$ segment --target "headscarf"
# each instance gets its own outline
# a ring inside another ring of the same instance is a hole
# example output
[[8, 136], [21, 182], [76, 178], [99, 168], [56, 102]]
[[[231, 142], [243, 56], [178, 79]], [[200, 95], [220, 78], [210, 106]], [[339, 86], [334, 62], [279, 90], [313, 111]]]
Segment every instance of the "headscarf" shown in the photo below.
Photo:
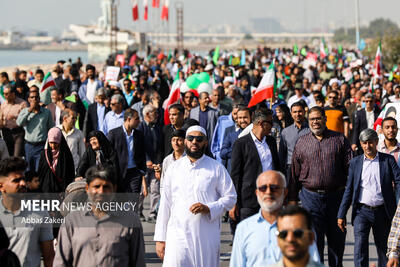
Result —
[[[60, 144], [62, 139], [62, 134], [60, 129], [56, 127], [54, 127], [50, 129], [48, 133], [48, 142]], [[57, 164], [59, 155], [60, 147], [56, 148], [58, 149], [51, 149], [52, 157], [52, 162], [51, 162], [53, 169], [56, 169]]]

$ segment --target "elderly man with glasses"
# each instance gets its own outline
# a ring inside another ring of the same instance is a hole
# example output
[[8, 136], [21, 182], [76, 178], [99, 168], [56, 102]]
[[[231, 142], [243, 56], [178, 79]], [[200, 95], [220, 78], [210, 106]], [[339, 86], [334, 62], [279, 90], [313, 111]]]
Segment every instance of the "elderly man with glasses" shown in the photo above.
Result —
[[107, 135], [110, 130], [117, 128], [123, 125], [124, 121], [123, 99], [123, 96], [116, 94], [111, 97], [111, 103], [110, 101], [111, 110], [105, 116], [103, 124], [103, 128], [102, 130], [105, 135]]

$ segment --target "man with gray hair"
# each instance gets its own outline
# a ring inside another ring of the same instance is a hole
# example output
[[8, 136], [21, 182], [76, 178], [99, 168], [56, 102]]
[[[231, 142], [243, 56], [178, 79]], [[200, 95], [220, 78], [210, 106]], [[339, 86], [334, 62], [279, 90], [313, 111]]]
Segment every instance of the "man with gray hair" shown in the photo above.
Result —
[[377, 133], [371, 129], [365, 129], [360, 133], [359, 138], [364, 154], [354, 158], [350, 162], [348, 178], [344, 195], [337, 216], [337, 222], [340, 229], [345, 233], [346, 223], [346, 214], [351, 204], [352, 206], [352, 214], [351, 221], [354, 227], [354, 237], [355, 241], [354, 254], [354, 266], [369, 266], [368, 262], [369, 258], [368, 251], [369, 241], [369, 232], [372, 227], [378, 258], [378, 266], [386, 266], [388, 260], [386, 256], [387, 246], [387, 242], [392, 220], [396, 210], [396, 196], [399, 197], [400, 193], [400, 170], [393, 156], [383, 153], [377, 152], [378, 137]]
[[102, 131], [106, 136], [110, 130], [117, 128], [123, 125], [124, 121], [123, 98], [123, 96], [116, 94], [111, 97], [110, 106], [111, 104], [111, 111], [107, 113], [104, 119]]
[[92, 131], [97, 130], [101, 130], [103, 129], [103, 125], [104, 119], [106, 115], [110, 110], [110, 108], [105, 105], [106, 96], [106, 92], [104, 88], [103, 87], [98, 89], [95, 93], [95, 103], [89, 105], [88, 109], [86, 113], [84, 122], [83, 131], [85, 138], [88, 138], [89, 133]]
[[[276, 222], [278, 214], [282, 208], [284, 200], [287, 194], [286, 179], [284, 175], [278, 171], [270, 170], [264, 172], [259, 175], [256, 181], [256, 187], [255, 194], [261, 208], [258, 213], [244, 220], [238, 224], [235, 234], [230, 265], [231, 267], [242, 266], [240, 267], [253, 266], [267, 266], [278, 262], [282, 256], [280, 249], [277, 244], [277, 238], [275, 234], [277, 230], [277, 226]], [[315, 242], [309, 250], [311, 256], [314, 261], [319, 261], [319, 255]]]
[[368, 92], [364, 97], [365, 108], [359, 110], [354, 113], [353, 128], [353, 135], [351, 139], [351, 146], [353, 151], [355, 151], [358, 155], [362, 154], [362, 149], [359, 140], [359, 136], [361, 132], [365, 129], [370, 128], [368, 129], [373, 129], [374, 123], [379, 116], [380, 110], [375, 107], [375, 102], [374, 95]]

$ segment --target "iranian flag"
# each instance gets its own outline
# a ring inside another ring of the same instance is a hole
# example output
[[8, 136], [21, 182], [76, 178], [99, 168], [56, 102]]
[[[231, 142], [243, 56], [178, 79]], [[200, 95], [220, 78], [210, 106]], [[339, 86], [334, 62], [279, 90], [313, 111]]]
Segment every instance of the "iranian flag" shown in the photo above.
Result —
[[165, 20], [168, 21], [169, 17], [169, 0], [164, 0], [164, 2], [161, 13], [161, 20]]
[[148, 0], [143, 0], [144, 12], [144, 20], [147, 21], [148, 19]]
[[322, 42], [320, 44], [320, 58], [323, 59], [327, 56], [325, 49], [325, 43], [323, 39]]
[[249, 108], [256, 105], [262, 101], [266, 99], [269, 99], [273, 97], [275, 86], [275, 71], [274, 64], [275, 66], [275, 61], [273, 61], [264, 75], [259, 85], [251, 99], [248, 105]]
[[168, 98], [164, 107], [164, 124], [166, 125], [170, 124], [169, 113], [169, 106], [177, 102], [180, 98], [180, 88], [182, 84], [181, 83], [179, 79], [179, 70], [177, 75], [178, 79], [177, 80], [176, 78], [171, 87], [171, 90]]
[[378, 46], [375, 58], [374, 69], [375, 67], [375, 74], [374, 72], [375, 77], [377, 76], [381, 76], [382, 74], [382, 58], [381, 45], [381, 41], [380, 41]]
[[139, 19], [138, 3], [137, 0], [132, 0], [132, 11], [133, 21], [135, 21]]
[[48, 88], [56, 85], [54, 80], [51, 74], [51, 72], [48, 72], [44, 78], [42, 84], [41, 92], [43, 92]]

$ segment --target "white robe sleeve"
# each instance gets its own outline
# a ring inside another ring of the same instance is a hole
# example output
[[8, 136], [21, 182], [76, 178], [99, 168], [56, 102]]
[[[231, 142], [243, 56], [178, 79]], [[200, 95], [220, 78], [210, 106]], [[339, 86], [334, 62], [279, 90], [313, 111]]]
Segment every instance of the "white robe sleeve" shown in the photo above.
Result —
[[217, 192], [220, 197], [217, 201], [205, 204], [209, 207], [210, 211], [209, 217], [211, 222], [218, 219], [222, 216], [225, 210], [231, 210], [236, 203], [237, 195], [232, 180], [226, 169], [221, 165], [217, 168], [218, 174], [218, 179]]
[[163, 190], [161, 190], [161, 195], [158, 216], [157, 214], [157, 219], [155, 228], [154, 241], [161, 241], [165, 242], [166, 240], [167, 229], [169, 218], [170, 218], [172, 201], [171, 200], [172, 196], [171, 191], [171, 178], [173, 177], [172, 168], [168, 168], [168, 169], [163, 178]]

